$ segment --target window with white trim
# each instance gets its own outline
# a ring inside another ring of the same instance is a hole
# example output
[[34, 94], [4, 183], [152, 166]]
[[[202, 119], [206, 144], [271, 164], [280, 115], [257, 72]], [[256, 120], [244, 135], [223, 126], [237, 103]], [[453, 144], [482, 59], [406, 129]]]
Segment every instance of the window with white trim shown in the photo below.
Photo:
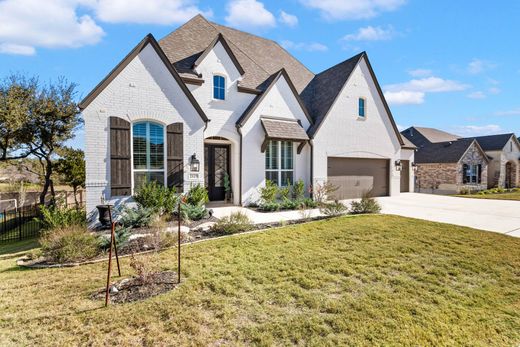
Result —
[[363, 98], [359, 98], [358, 101], [358, 116], [362, 118], [364, 118], [366, 115], [366, 100]]
[[293, 168], [294, 164], [294, 151], [293, 142], [289, 141], [269, 141], [266, 150], [266, 180], [269, 180], [280, 186], [292, 185], [294, 172]]
[[213, 77], [213, 98], [219, 100], [224, 100], [225, 98], [225, 79], [223, 76], [215, 75]]
[[138, 188], [144, 183], [148, 181], [155, 181], [164, 186], [165, 177], [164, 138], [164, 126], [160, 124], [151, 122], [139, 122], [133, 124], [132, 130], [133, 142], [133, 162], [134, 188]]

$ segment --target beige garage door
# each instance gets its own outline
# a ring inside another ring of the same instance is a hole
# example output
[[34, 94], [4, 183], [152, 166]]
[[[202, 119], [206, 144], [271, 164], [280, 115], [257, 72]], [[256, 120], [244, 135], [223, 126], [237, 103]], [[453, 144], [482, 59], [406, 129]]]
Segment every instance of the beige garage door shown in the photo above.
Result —
[[339, 188], [334, 194], [333, 199], [342, 199], [359, 198], [368, 193], [372, 197], [389, 195], [389, 160], [385, 159], [346, 158], [328, 157], [328, 181]]

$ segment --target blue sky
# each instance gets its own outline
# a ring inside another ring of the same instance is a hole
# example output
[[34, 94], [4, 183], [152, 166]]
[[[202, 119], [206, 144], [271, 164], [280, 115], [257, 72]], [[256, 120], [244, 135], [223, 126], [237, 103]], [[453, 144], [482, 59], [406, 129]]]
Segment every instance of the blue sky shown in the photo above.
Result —
[[[314, 72], [319, 72], [366, 49], [399, 127], [414, 125], [435, 127], [466, 136], [510, 132], [520, 133], [520, 1], [501, 1], [499, 6], [489, 1], [363, 0], [289, 0], [285, 1], [235, 0], [220, 1], [154, 0], [0, 0], [0, 77], [15, 71], [38, 76], [44, 82], [61, 76], [77, 83], [80, 98], [85, 95], [150, 31], [158, 40], [197, 13], [202, 13], [210, 20], [257, 34], [279, 42]], [[83, 147], [83, 134], [80, 130], [72, 144]]]

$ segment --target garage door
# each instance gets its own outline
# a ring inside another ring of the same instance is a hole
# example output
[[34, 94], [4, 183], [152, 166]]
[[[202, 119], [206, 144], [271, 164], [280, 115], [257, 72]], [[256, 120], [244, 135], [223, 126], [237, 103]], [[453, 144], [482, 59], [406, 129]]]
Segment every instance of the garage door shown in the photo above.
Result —
[[328, 157], [328, 181], [339, 188], [333, 195], [333, 199], [344, 199], [359, 198], [368, 193], [371, 196], [385, 196], [389, 195], [389, 160], [385, 159], [347, 158]]
[[409, 184], [410, 168], [410, 164], [409, 160], [401, 160], [402, 168], [400, 175], [401, 175], [400, 186], [400, 192], [409, 192]]

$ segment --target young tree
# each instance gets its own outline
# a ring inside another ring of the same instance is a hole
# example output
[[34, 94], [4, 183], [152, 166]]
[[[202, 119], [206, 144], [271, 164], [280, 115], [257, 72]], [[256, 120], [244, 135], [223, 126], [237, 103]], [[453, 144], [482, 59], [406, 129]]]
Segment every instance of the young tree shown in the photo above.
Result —
[[72, 187], [73, 189], [74, 199], [76, 206], [80, 206], [77, 199], [77, 191], [79, 187], [85, 187], [85, 168], [84, 153], [82, 150], [65, 147], [59, 150], [59, 153], [61, 157], [56, 163], [56, 172], [61, 175], [62, 182]]
[[39, 161], [45, 173], [43, 190], [40, 195], [40, 203], [44, 204], [49, 188], [54, 201], [55, 194], [52, 176], [54, 169], [54, 164], [53, 160], [57, 150], [64, 147], [66, 141], [74, 137], [74, 132], [80, 125], [82, 121], [77, 103], [75, 100], [76, 92], [75, 93], [76, 84], [72, 83], [68, 83], [65, 79], [60, 78], [57, 83], [48, 85], [37, 89], [34, 105], [29, 122], [29, 128], [33, 133], [33, 138], [29, 144], [31, 152]]
[[38, 87], [38, 82], [36, 78], [26, 78], [20, 75], [11, 75], [0, 82], [0, 162], [4, 162], [15, 159], [25, 158], [32, 153], [32, 148], [30, 144], [33, 139], [33, 133], [30, 128], [30, 121], [35, 101], [36, 94]]

